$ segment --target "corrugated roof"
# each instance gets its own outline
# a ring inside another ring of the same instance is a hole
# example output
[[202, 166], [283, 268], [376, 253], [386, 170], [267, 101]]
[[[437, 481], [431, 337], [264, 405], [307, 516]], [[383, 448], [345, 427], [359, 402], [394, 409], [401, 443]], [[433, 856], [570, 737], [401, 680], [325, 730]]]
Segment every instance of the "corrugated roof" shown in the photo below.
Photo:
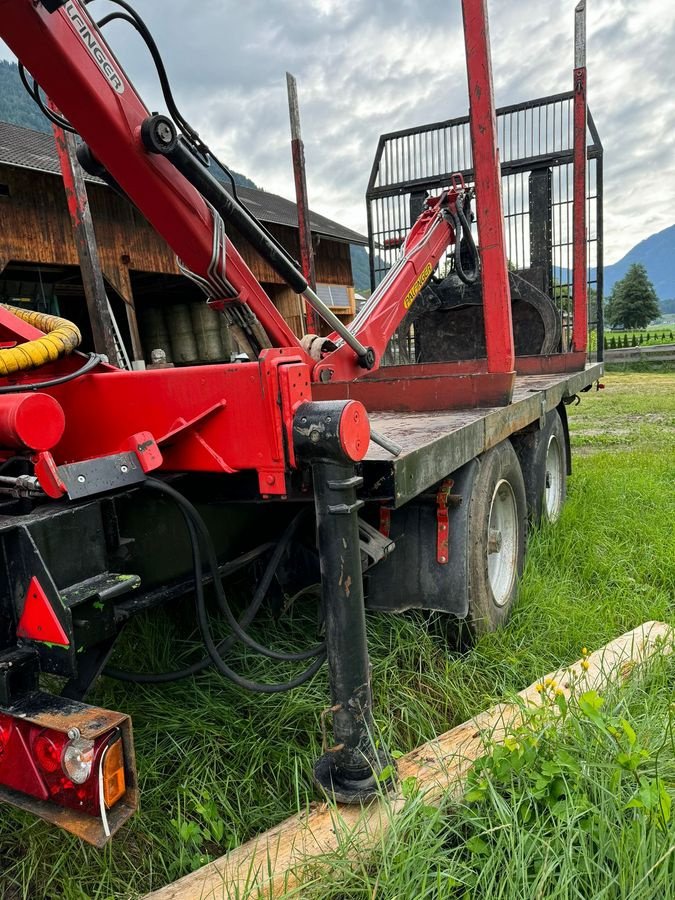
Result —
[[[0, 121], [0, 164], [8, 165], [45, 173], [61, 175], [53, 137], [49, 134], [36, 131]], [[237, 193], [248, 210], [263, 222], [298, 228], [296, 204], [278, 195], [256, 189], [237, 187]], [[312, 232], [338, 241], [362, 245], [366, 245], [368, 238], [310, 210], [310, 223]], [[85, 181], [101, 184], [105, 182], [85, 173]]]

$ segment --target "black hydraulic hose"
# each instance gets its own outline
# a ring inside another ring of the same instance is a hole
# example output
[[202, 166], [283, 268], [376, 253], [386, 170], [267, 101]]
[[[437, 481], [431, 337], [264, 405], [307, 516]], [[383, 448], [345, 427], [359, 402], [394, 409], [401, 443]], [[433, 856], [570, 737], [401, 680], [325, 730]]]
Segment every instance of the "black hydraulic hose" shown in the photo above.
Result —
[[202, 538], [206, 551], [208, 564], [212, 573], [218, 604], [233, 632], [240, 641], [261, 655], [277, 660], [291, 662], [302, 661], [321, 654], [325, 648], [323, 643], [300, 653], [287, 653], [273, 650], [255, 641], [239, 624], [230, 607], [218, 574], [218, 563], [212, 539], [208, 530], [201, 516], [194, 506], [179, 492], [166, 483], [150, 478], [145, 481], [145, 486], [170, 496], [179, 506], [184, 515], [188, 515]]
[[185, 135], [197, 143], [201, 142], [198, 134], [181, 114], [175, 101], [166, 69], [161, 54], [149, 29], [143, 20], [134, 8], [123, 0], [110, 0], [115, 4], [125, 10], [127, 14], [118, 12], [109, 14], [95, 24], [100, 28], [114, 20], [122, 20], [132, 25], [143, 39], [150, 53], [156, 68], [163, 96], [170, 114]]
[[36, 391], [53, 387], [70, 382], [88, 373], [104, 361], [103, 357], [93, 352], [82, 367], [66, 375], [50, 380], [42, 382], [18, 384], [9, 386], [4, 386], [0, 387], [0, 394], [24, 393], [30, 391]]
[[179, 505], [189, 533], [192, 547], [198, 620], [201, 636], [210, 657], [218, 671], [239, 687], [257, 693], [279, 693], [287, 691], [306, 683], [317, 673], [324, 663], [326, 655], [325, 648], [317, 659], [303, 672], [295, 678], [283, 683], [268, 684], [251, 681], [235, 672], [226, 664], [220, 655], [210, 629], [203, 586], [203, 576], [197, 524], [188, 510], [188, 506]]
[[[245, 628], [253, 621], [261, 607], [281, 559], [297, 529], [302, 513], [299, 513], [286, 528], [272, 554], [254, 594], [252, 601], [245, 610], [239, 624]], [[163, 673], [137, 673], [110, 667], [105, 668], [103, 674], [120, 681], [144, 684], [159, 684], [175, 682], [202, 672], [213, 664], [211, 658], [208, 654], [188, 667]], [[237, 641], [236, 635], [229, 635], [216, 646], [221, 655], [231, 649]]]
[[32, 88], [29, 83], [26, 74], [25, 68], [20, 61], [18, 67], [20, 78], [24, 87], [32, 99], [39, 107], [45, 116], [52, 122], [65, 130], [75, 134], [75, 129], [63, 118], [58, 116], [45, 106], [39, 93], [40, 88], [34, 78]]
[[[470, 200], [467, 195], [464, 200], [459, 198], [456, 206], [457, 214], [451, 214], [455, 228], [455, 252], [454, 256], [455, 270], [458, 276], [465, 284], [470, 285], [477, 282], [479, 275], [479, 258], [471, 228], [471, 224], [466, 214], [464, 203], [470, 204]], [[467, 272], [464, 267], [461, 258], [463, 241], [465, 241], [471, 254], [472, 264], [471, 269]]]

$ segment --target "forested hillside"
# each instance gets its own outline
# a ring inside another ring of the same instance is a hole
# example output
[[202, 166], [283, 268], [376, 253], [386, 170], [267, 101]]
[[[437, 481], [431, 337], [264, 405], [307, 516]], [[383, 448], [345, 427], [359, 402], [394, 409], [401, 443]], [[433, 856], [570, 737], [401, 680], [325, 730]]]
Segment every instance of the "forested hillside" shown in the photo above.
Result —
[[[52, 126], [25, 90], [21, 81], [16, 63], [0, 60], [0, 120], [49, 134]], [[246, 176], [236, 172], [232, 172], [236, 183], [242, 187], [257, 188], [256, 184]], [[216, 176], [225, 181], [225, 177], [221, 172], [216, 172]]]
[[25, 90], [19, 77], [17, 64], [0, 59], [0, 120], [35, 130], [49, 132], [51, 128], [50, 124]]

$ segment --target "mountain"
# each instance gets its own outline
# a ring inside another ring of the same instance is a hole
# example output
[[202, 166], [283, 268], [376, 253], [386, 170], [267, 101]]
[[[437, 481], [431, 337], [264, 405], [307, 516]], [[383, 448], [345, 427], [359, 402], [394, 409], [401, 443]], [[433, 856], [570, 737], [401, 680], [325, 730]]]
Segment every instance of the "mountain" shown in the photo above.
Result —
[[631, 264], [636, 263], [644, 264], [658, 296], [664, 313], [675, 312], [675, 224], [639, 242], [622, 259], [610, 266], [605, 266], [605, 296], [608, 296], [616, 282], [625, 276]]
[[19, 76], [18, 67], [16, 63], [0, 60], [0, 120], [10, 123], [46, 133], [50, 131], [51, 125], [25, 90]]
[[[21, 81], [17, 64], [4, 60], [0, 60], [0, 120], [10, 123], [46, 133], [51, 132], [51, 124], [43, 114], [37, 105], [28, 94]], [[238, 186], [253, 188], [257, 187], [255, 183], [245, 175], [232, 171], [233, 178]], [[215, 177], [222, 181], [228, 181], [226, 176], [219, 167], [215, 167]]]
[[371, 286], [370, 279], [369, 257], [365, 247], [357, 245], [350, 245], [351, 255], [352, 271], [355, 289], [360, 292], [369, 291]]

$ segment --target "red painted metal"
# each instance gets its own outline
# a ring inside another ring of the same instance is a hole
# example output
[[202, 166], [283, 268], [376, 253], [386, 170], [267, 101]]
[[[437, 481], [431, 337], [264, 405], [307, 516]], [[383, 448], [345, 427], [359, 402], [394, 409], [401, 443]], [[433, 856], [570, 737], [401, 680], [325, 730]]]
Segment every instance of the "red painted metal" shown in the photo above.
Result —
[[38, 580], [34, 575], [29, 583], [22, 612], [17, 627], [16, 632], [18, 637], [42, 643], [48, 643], [66, 647], [70, 644], [68, 637], [60, 623], [50, 602]]
[[316, 400], [359, 399], [369, 411], [415, 412], [469, 408], [485, 408], [507, 405], [510, 401], [515, 381], [515, 372], [501, 374], [487, 372], [485, 359], [468, 364], [438, 363], [409, 366], [385, 367], [373, 375], [356, 381], [313, 385], [313, 394]]
[[588, 306], [586, 200], [587, 134], [587, 75], [585, 66], [574, 70], [574, 174], [573, 201], [573, 301], [574, 310], [573, 319], [572, 350], [579, 352], [587, 352]]
[[[161, 452], [161, 468], [166, 471], [194, 471], [228, 473], [252, 469], [258, 472], [261, 492], [266, 495], [286, 494], [285, 471], [292, 463], [285, 450], [297, 406], [311, 398], [308, 369], [301, 356], [282, 350], [266, 350], [257, 363], [200, 366], [141, 372], [114, 371], [87, 376], [48, 390], [61, 404], [66, 416], [66, 432], [52, 453], [57, 465], [114, 454], [131, 448], [136, 449], [149, 440], [155, 442]], [[138, 445], [133, 437], [140, 433], [147, 435]]]
[[436, 502], [437, 512], [437, 562], [441, 565], [447, 565], [449, 560], [449, 508], [450, 493], [455, 481], [449, 478], [443, 481], [437, 492]]
[[67, 494], [67, 488], [59, 474], [57, 465], [51, 453], [47, 452], [41, 452], [33, 458], [35, 475], [37, 477], [41, 487], [47, 496], [53, 499], [59, 499]]
[[[145, 152], [140, 136], [140, 126], [150, 114], [84, 7], [75, 0], [53, 14], [30, 0], [0, 0], [0, 31], [4, 40], [80, 134], [96, 158], [111, 174], [140, 210], [172, 247], [188, 268], [204, 278], [208, 277], [213, 251], [213, 218], [210, 208], [195, 188], [163, 157]], [[224, 275], [236, 290], [240, 301], [249, 304], [274, 345], [294, 348], [304, 355], [298, 340], [253, 275], [232, 243], [226, 238], [226, 267]]]
[[379, 524], [378, 529], [383, 536], [388, 537], [390, 536], [391, 528], [391, 518], [392, 508], [382, 504], [379, 508]]
[[49, 395], [41, 393], [26, 393], [0, 396], [0, 448], [23, 448], [35, 450], [49, 450], [57, 444], [63, 435], [65, 428], [65, 415], [57, 401]]
[[477, 209], [477, 218], [482, 275], [486, 346], [489, 373], [505, 373], [513, 371], [515, 358], [501, 190], [501, 172], [497, 142], [496, 119], [489, 38], [487, 0], [462, 0], [470, 106], [471, 134]]
[[581, 371], [585, 368], [587, 356], [585, 351], [536, 356], [520, 356], [516, 358], [517, 375], [550, 374]]
[[[442, 213], [446, 207], [454, 208], [464, 183], [460, 180], [455, 188], [427, 201], [426, 208], [417, 220], [405, 240], [401, 257], [367, 302], [367, 313], [356, 317], [350, 330], [364, 346], [372, 347], [375, 352], [375, 368], [378, 367], [388, 342], [417, 296], [429, 280], [446, 250], [455, 240], [454, 230]], [[324, 380], [347, 381], [363, 375], [364, 370], [360, 368], [354, 353], [345, 343], [324, 357], [314, 368], [313, 377], [318, 383]], [[334, 333], [329, 337], [338, 344], [340, 338]]]
[[353, 401], [346, 405], [340, 418], [338, 433], [340, 445], [346, 456], [355, 462], [362, 460], [366, 455], [370, 440], [370, 427], [366, 410], [360, 402]]

